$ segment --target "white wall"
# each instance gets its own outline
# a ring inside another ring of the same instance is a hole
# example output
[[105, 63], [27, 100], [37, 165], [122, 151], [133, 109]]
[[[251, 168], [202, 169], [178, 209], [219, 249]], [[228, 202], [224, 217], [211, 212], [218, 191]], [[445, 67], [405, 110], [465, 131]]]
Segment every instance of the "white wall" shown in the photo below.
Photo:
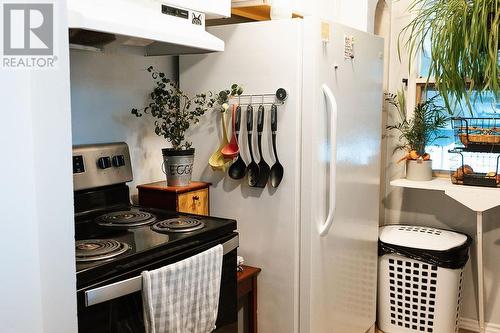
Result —
[[38, 70], [21, 70], [9, 71], [0, 69], [0, 99], [2, 103], [0, 141], [2, 145], [0, 164], [0, 173], [2, 177], [0, 200], [2, 239], [0, 243], [0, 261], [2, 265], [0, 276], [0, 332], [33, 333], [76, 333], [76, 305], [71, 157], [70, 105], [69, 100], [69, 62], [65, 1], [57, 1], [55, 6], [56, 28], [55, 42], [58, 59], [56, 69]]
[[369, 23], [368, 14], [369, 6], [371, 9], [371, 0], [336, 0], [336, 13], [334, 19], [339, 22], [363, 31], [373, 31], [373, 19], [369, 19], [371, 23]]
[[[375, 11], [377, 0], [289, 0], [293, 9], [301, 13], [315, 15], [325, 19], [336, 21], [363, 31], [373, 32]], [[287, 0], [279, 0], [283, 2]]]
[[161, 180], [165, 178], [161, 170], [162, 156], [160, 149], [168, 146], [165, 140], [157, 136], [154, 132], [153, 121], [148, 117], [137, 118], [129, 112], [132, 107], [142, 108], [147, 101], [147, 97], [154, 85], [150, 75], [145, 69], [151, 65], [164, 72], [172, 78], [178, 77], [177, 57], [145, 57], [136, 49], [119, 47], [115, 45], [108, 47], [104, 53], [75, 50], [71, 50], [71, 92], [73, 143], [78, 144], [124, 141], [129, 144], [134, 175], [134, 181], [129, 184], [132, 193], [136, 193], [136, 185], [153, 181]]
[[[426, 225], [465, 232], [471, 236], [475, 236], [475, 214], [466, 208], [440, 192], [394, 188], [389, 185], [390, 180], [404, 175], [403, 164], [396, 164], [399, 155], [391, 155], [395, 142], [395, 138], [387, 138], [386, 185], [386, 194], [382, 201], [385, 207], [385, 223], [407, 223], [419, 225]], [[486, 321], [498, 325], [500, 324], [500, 269], [498, 257], [500, 250], [500, 209], [496, 208], [485, 213], [484, 230], [484, 257], [486, 296]], [[390, 1], [386, 2], [391, 8], [391, 35], [389, 60], [390, 66], [389, 90], [393, 92], [402, 87], [401, 79], [410, 77], [410, 83], [407, 93], [409, 108], [413, 107], [415, 98], [414, 83], [415, 73], [408, 74], [408, 66], [406, 58], [400, 63], [397, 54], [397, 37], [402, 28], [410, 18], [407, 10], [408, 0], [394, 2]], [[465, 295], [463, 301], [462, 317], [477, 319], [476, 292], [477, 288], [475, 250], [475, 245], [472, 249], [472, 258], [467, 265], [465, 283]], [[389, 119], [395, 114], [390, 112]]]

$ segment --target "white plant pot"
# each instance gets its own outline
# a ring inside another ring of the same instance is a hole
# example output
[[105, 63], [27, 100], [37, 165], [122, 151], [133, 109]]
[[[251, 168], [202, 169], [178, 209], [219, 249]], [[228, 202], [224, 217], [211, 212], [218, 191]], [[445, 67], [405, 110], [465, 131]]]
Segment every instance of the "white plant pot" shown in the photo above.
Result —
[[406, 163], [406, 179], [416, 181], [428, 181], [432, 180], [432, 160], [408, 160]]
[[166, 174], [167, 182], [167, 186], [187, 186], [191, 183], [193, 163], [194, 163], [194, 148], [189, 149], [185, 150], [175, 150], [171, 148], [163, 148], [162, 151], [164, 161], [162, 165], [163, 172]]

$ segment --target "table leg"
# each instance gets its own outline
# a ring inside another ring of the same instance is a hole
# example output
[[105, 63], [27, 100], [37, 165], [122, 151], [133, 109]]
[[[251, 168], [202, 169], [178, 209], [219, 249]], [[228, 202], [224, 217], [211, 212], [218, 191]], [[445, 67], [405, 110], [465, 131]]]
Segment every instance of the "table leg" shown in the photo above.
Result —
[[257, 278], [254, 276], [252, 279], [252, 290], [248, 295], [248, 304], [249, 324], [249, 332], [252, 333], [257, 333]]
[[483, 259], [483, 236], [482, 225], [483, 219], [482, 212], [477, 212], [476, 238], [477, 249], [477, 261], [478, 283], [478, 306], [479, 328], [479, 333], [485, 333], [484, 305], [484, 282]]

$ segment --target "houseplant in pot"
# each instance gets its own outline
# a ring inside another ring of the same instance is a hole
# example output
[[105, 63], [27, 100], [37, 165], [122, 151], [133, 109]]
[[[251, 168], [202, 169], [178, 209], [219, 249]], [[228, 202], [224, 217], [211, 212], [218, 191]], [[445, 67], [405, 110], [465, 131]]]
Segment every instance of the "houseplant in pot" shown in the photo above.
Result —
[[394, 150], [404, 150], [407, 154], [397, 162], [406, 161], [406, 178], [410, 180], [423, 181], [432, 179], [432, 161], [430, 155], [425, 151], [426, 147], [439, 139], [447, 137], [440, 134], [440, 130], [446, 127], [449, 118], [445, 108], [435, 103], [435, 97], [418, 104], [415, 108], [413, 113], [410, 117], [406, 112], [404, 92], [400, 92], [397, 94], [386, 94], [386, 101], [390, 104], [394, 106], [397, 112], [398, 121], [393, 125], [386, 126], [388, 130], [399, 132], [399, 143]]
[[150, 95], [150, 103], [142, 109], [132, 108], [131, 113], [137, 117], [141, 117], [146, 114], [154, 118], [154, 132], [168, 141], [172, 147], [162, 149], [164, 164], [164, 171], [167, 176], [167, 182], [169, 186], [186, 186], [190, 184], [191, 180], [195, 149], [192, 147], [192, 143], [186, 138], [186, 131], [193, 125], [199, 123], [201, 117], [209, 110], [219, 105], [221, 106], [228, 102], [232, 95], [238, 93], [241, 88], [237, 85], [232, 85], [231, 89], [222, 91], [216, 94], [211, 92], [201, 93], [191, 97], [180, 90], [178, 84], [168, 79], [166, 75], [152, 67], [146, 68], [151, 75], [155, 85]]
[[420, 55], [426, 43], [430, 43], [430, 50], [428, 55], [430, 59], [430, 67], [429, 78], [435, 78], [435, 85], [445, 102], [445, 106], [451, 111], [454, 108], [450, 104], [451, 98], [457, 103], [464, 101], [472, 114], [471, 98], [476, 90], [479, 96], [486, 92], [491, 92], [497, 99], [500, 95], [500, 77], [498, 61], [500, 13], [500, 0], [412, 0], [409, 10], [415, 16], [401, 32], [399, 50], [401, 52], [401, 46], [405, 46], [410, 56], [410, 65], [412, 59]]

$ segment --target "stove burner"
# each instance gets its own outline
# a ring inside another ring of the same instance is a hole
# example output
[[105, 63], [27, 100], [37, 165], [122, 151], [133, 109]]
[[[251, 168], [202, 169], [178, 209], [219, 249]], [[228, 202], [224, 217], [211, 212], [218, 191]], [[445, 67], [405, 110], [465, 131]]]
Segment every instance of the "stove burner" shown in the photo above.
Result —
[[152, 226], [152, 230], [162, 233], [175, 232], [177, 233], [194, 231], [202, 228], [205, 226], [204, 222], [194, 218], [184, 217], [175, 218], [164, 220], [156, 223]]
[[125, 243], [119, 242], [115, 240], [109, 239], [94, 239], [90, 240], [85, 240], [77, 241], [75, 246], [76, 250], [76, 262], [85, 262], [108, 259], [112, 258], [121, 254], [125, 252], [129, 249], [129, 245]]
[[154, 215], [147, 212], [139, 211], [117, 211], [99, 216], [97, 219], [97, 223], [102, 226], [115, 227], [132, 227], [145, 225], [155, 221], [157, 219]]

